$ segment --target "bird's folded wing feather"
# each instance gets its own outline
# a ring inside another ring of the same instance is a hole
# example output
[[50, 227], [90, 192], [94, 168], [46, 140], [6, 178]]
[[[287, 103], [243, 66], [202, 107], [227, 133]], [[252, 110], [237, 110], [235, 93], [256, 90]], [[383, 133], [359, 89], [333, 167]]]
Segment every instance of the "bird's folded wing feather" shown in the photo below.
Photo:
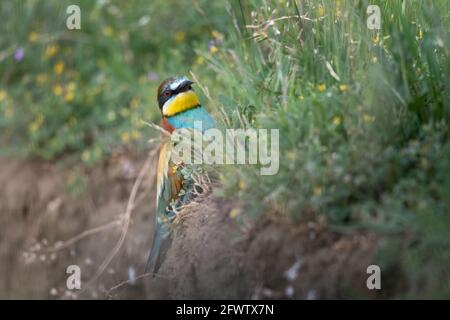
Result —
[[173, 145], [170, 141], [166, 141], [161, 146], [157, 170], [157, 212], [156, 210], [157, 219], [165, 219], [167, 208], [172, 200], [175, 199], [182, 187], [182, 182], [181, 177], [177, 171], [177, 166], [172, 163], [170, 159]]

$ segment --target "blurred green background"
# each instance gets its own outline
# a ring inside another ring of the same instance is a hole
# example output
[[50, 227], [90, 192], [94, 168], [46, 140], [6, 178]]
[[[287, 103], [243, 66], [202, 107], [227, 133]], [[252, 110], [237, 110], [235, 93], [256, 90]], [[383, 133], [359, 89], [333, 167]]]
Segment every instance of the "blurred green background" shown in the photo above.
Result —
[[[3, 154], [37, 155], [51, 160], [63, 155], [75, 155], [88, 165], [99, 160], [120, 144], [128, 145], [148, 141], [148, 134], [140, 120], [156, 121], [159, 113], [155, 98], [157, 85], [165, 78], [175, 74], [187, 74], [191, 69], [204, 69], [205, 58], [201, 54], [208, 54], [208, 43], [222, 37], [227, 18], [222, 5], [198, 1], [194, 2], [160, 1], [153, 3], [146, 1], [83, 1], [77, 2], [81, 9], [81, 30], [70, 30], [66, 29], [67, 9], [72, 1], [13, 1], [1, 4], [2, 32], [0, 62], [1, 84], [0, 99], [2, 115], [0, 124]], [[201, 10], [206, 5], [207, 13]]]
[[[448, 128], [450, 117], [450, 10], [448, 1], [363, 1], [324, 1], [263, 0], [222, 2], [201, 0], [183, 1], [81, 1], [81, 31], [65, 29], [66, 7], [74, 1], [30, 1], [2, 1], [0, 9], [2, 35], [0, 39], [0, 154], [18, 157], [38, 157], [57, 162], [80, 163], [89, 167], [106, 158], [117, 148], [145, 148], [148, 139], [156, 134], [141, 121], [156, 122], [160, 119], [155, 97], [157, 85], [169, 75], [194, 73], [203, 90], [198, 89], [208, 109], [227, 127], [280, 128], [280, 173], [274, 176], [261, 177], [255, 167], [225, 167], [219, 169], [222, 185], [216, 192], [227, 197], [237, 197], [248, 206], [248, 215], [268, 214], [286, 216], [296, 225], [309, 211], [326, 218], [332, 230], [351, 233], [360, 230], [375, 232], [383, 238], [377, 258], [382, 267], [399, 267], [408, 284], [406, 291], [394, 293], [394, 297], [450, 297], [450, 145], [448, 141]], [[366, 8], [371, 4], [380, 5], [382, 17], [380, 30], [368, 30]]]

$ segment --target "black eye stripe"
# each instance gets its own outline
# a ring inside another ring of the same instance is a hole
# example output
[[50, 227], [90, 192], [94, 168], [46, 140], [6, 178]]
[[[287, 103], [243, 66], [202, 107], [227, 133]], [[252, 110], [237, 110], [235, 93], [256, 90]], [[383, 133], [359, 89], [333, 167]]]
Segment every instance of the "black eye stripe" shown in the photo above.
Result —
[[173, 91], [169, 89], [164, 89], [166, 90], [163, 90], [159, 97], [159, 101], [160, 107], [162, 107], [166, 101], [170, 99], [173, 95]]

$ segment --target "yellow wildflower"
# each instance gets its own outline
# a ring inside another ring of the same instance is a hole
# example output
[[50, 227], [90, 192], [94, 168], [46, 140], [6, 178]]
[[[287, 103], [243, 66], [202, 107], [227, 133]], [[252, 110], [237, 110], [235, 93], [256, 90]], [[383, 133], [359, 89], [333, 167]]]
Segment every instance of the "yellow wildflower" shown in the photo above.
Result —
[[44, 121], [44, 116], [42, 115], [40, 115], [30, 124], [29, 129], [30, 131], [34, 133], [35, 132], [41, 127]]
[[246, 188], [246, 183], [242, 180], [240, 180], [239, 183], [239, 187], [242, 191], [243, 190]]
[[29, 126], [29, 131], [33, 133], [37, 131], [39, 129], [36, 123], [34, 122], [32, 122]]
[[134, 140], [139, 140], [141, 137], [141, 133], [139, 131], [135, 130], [134, 130], [132, 131], [131, 132], [131, 139]]
[[0, 90], [0, 102], [6, 99], [7, 95], [6, 91], [2, 90]]
[[423, 37], [423, 31], [424, 30], [420, 29], [418, 34], [418, 38], [417, 36], [418, 40], [421, 40]]
[[335, 126], [339, 126], [341, 123], [341, 118], [339, 116], [335, 116], [333, 119], [333, 123]]
[[336, 9], [335, 13], [337, 19], [338, 18], [339, 18], [341, 14], [340, 7], [340, 1], [338, 0], [335, 1], [336, 5], [335, 7]]
[[324, 6], [320, 4], [317, 9], [317, 13], [318, 17], [323, 17], [325, 14], [325, 8], [323, 7]]
[[36, 32], [32, 31], [28, 36], [28, 40], [33, 43], [38, 41], [39, 37], [39, 36]]
[[44, 57], [47, 59], [53, 57], [59, 50], [59, 49], [58, 45], [51, 45], [47, 47], [45, 53], [44, 52]]
[[289, 160], [295, 160], [296, 156], [296, 152], [292, 150], [288, 151], [286, 155]]
[[345, 92], [348, 90], [348, 86], [344, 84], [343, 84], [339, 85], [339, 87], [340, 91]]
[[374, 121], [375, 119], [375, 117], [371, 115], [367, 114], [364, 114], [363, 117], [363, 121], [366, 123], [370, 123]]
[[318, 90], [321, 92], [324, 92], [326, 89], [326, 85], [325, 84], [321, 84], [318, 86]]
[[219, 50], [215, 45], [211, 45], [210, 48], [210, 53], [214, 54], [215, 53], [219, 51]]
[[204, 59], [205, 60], [203, 56], [197, 56], [195, 63], [198, 65], [202, 65], [204, 63]]
[[67, 86], [67, 90], [73, 92], [75, 90], [76, 86], [75, 82], [71, 81], [72, 82], [69, 82]]
[[73, 91], [69, 91], [65, 94], [64, 99], [66, 102], [70, 102], [73, 101], [74, 97], [74, 95]]
[[180, 43], [184, 41], [186, 39], [187, 33], [184, 31], [179, 31], [175, 33], [175, 38], [176, 42]]
[[139, 99], [135, 98], [133, 98], [130, 103], [130, 108], [132, 109], [136, 109], [139, 105]]
[[102, 30], [102, 34], [107, 37], [111, 37], [113, 34], [113, 29], [109, 26], [105, 27]]
[[58, 84], [53, 86], [52, 90], [55, 96], [61, 96], [63, 92], [63, 89], [61, 85]]
[[60, 61], [59, 62], [55, 64], [53, 69], [55, 74], [60, 75], [62, 73], [63, 73], [65, 67], [64, 62]]
[[224, 39], [224, 35], [223, 34], [219, 32], [214, 30], [214, 31], [211, 32], [211, 35], [216, 39], [222, 41]]
[[130, 139], [130, 134], [127, 132], [125, 132], [121, 134], [121, 141], [125, 143], [128, 143]]
[[380, 37], [378, 33], [372, 40], [374, 44], [378, 44], [380, 41]]
[[236, 208], [234, 208], [229, 212], [229, 216], [231, 219], [235, 219], [240, 213], [240, 209]]

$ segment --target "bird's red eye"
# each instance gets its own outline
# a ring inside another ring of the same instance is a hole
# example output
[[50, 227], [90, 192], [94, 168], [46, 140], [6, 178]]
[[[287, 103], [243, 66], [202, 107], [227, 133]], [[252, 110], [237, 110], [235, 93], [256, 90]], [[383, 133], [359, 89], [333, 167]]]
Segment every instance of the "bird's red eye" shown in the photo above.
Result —
[[170, 91], [164, 91], [163, 95], [166, 97], [169, 97], [170, 95]]

